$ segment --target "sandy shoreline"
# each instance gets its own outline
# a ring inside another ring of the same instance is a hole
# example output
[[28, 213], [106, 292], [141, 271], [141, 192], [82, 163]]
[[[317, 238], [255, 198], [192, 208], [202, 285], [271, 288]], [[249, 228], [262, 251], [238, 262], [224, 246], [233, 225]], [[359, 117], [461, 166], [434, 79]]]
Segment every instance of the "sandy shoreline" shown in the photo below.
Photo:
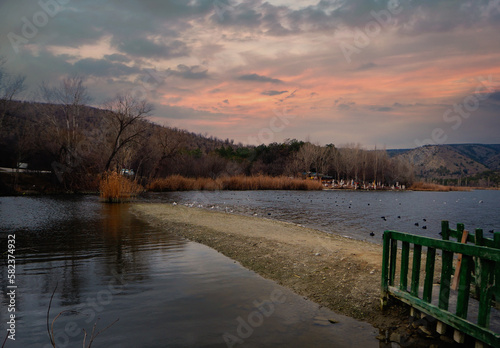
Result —
[[338, 313], [368, 322], [381, 329], [399, 326], [404, 318], [397, 308], [383, 314], [380, 310], [380, 287], [382, 246], [367, 242], [330, 234], [288, 223], [268, 219], [224, 213], [167, 204], [134, 204], [131, 211], [149, 222], [174, 231], [190, 240], [207, 245], [235, 260], [266, 278], [271, 279], [299, 294]]

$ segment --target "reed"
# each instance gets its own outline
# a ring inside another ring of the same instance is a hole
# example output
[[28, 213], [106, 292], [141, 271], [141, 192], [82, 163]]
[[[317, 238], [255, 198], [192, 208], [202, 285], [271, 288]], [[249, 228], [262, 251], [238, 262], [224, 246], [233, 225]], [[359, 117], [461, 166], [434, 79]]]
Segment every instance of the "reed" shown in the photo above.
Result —
[[179, 175], [175, 175], [160, 179], [156, 179], [150, 182], [147, 188], [152, 191], [174, 191], [197, 190], [321, 190], [322, 186], [320, 182], [311, 180], [307, 180], [282, 176], [277, 177], [265, 176], [261, 175], [255, 176], [245, 176], [241, 175], [224, 177], [215, 179], [207, 178], [186, 178]]
[[100, 197], [102, 201], [111, 203], [115, 203], [128, 202], [139, 193], [143, 191], [143, 187], [135, 181], [130, 180], [117, 173], [118, 172], [114, 171], [103, 174], [99, 185]]
[[471, 191], [471, 188], [467, 187], [448, 186], [430, 183], [418, 182], [412, 184], [412, 186], [408, 189], [416, 191], [438, 191], [442, 192], [457, 191]]

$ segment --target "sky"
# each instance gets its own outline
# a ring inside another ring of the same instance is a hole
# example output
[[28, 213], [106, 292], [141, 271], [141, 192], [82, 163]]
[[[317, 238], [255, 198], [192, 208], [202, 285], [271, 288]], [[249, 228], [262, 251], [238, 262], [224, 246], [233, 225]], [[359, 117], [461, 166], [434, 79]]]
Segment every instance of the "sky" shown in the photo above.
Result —
[[216, 0], [0, 0], [0, 55], [7, 59], [6, 67], [12, 74], [25, 74], [27, 89], [22, 98], [35, 99], [38, 85], [43, 82], [55, 85], [66, 76], [83, 76], [94, 106], [100, 106], [118, 93], [129, 94], [152, 103], [155, 109], [150, 118], [154, 122], [220, 138], [253, 145], [297, 139], [325, 145], [331, 143], [338, 146], [357, 143], [369, 148], [412, 148], [427, 144], [472, 143], [500, 143], [500, 0], [459, 1], [455, 0], [270, 0], [266, 1]]

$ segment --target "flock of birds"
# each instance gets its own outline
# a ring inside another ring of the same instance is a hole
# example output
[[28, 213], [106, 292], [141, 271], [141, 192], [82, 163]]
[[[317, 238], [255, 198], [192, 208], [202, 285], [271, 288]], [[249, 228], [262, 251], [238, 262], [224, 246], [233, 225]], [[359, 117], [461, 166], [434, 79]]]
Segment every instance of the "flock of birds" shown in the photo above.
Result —
[[[234, 209], [228, 206], [222, 207], [216, 205], [208, 204], [204, 205], [197, 202], [192, 203], [183, 203], [181, 204], [185, 206], [190, 208], [194, 207], [198, 208], [202, 208], [214, 210], [223, 211], [227, 213], [234, 213]], [[348, 204], [347, 208], [351, 210], [352, 204], [352, 200], [348, 202], [344, 199], [340, 200], [335, 200], [334, 202], [336, 207], [340, 207], [338, 206]], [[424, 230], [427, 230], [427, 224], [426, 226], [427, 219], [423, 217], [422, 222], [415, 221], [414, 226], [419, 227]], [[296, 198], [297, 203], [304, 203], [301, 201], [308, 201], [313, 204], [313, 200]], [[250, 212], [249, 216], [250, 215], [257, 216], [260, 215], [256, 212]], [[387, 221], [387, 216], [382, 216], [380, 217], [383, 221]], [[376, 236], [373, 231], [368, 234], [372, 237]], [[287, 197], [277, 197], [277, 199], [290, 199]], [[181, 203], [173, 202], [172, 204], [175, 206]], [[271, 212], [267, 212], [268, 217], [272, 215]], [[401, 219], [401, 215], [397, 215], [397, 219]], [[494, 233], [494, 230], [489, 230], [490, 233]], [[478, 203], [484, 203], [481, 199]], [[324, 199], [321, 199], [322, 202], [326, 203]], [[366, 204], [370, 207], [370, 202]], [[223, 205], [227, 204], [224, 201]], [[444, 201], [443, 204], [447, 204]], [[439, 234], [441, 235], [441, 231]], [[264, 215], [265, 213], [261, 214]], [[398, 204], [401, 205], [401, 203]]]

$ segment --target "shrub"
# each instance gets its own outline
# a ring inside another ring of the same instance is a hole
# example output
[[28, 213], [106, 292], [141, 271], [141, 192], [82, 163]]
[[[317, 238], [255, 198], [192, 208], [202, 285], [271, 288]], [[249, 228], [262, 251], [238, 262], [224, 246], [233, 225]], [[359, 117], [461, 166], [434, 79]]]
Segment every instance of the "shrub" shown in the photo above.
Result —
[[103, 174], [99, 185], [100, 197], [103, 201], [111, 203], [117, 203], [130, 201], [131, 198], [135, 196], [142, 191], [143, 191], [143, 187], [136, 182], [126, 178], [119, 174], [115, 171]]

